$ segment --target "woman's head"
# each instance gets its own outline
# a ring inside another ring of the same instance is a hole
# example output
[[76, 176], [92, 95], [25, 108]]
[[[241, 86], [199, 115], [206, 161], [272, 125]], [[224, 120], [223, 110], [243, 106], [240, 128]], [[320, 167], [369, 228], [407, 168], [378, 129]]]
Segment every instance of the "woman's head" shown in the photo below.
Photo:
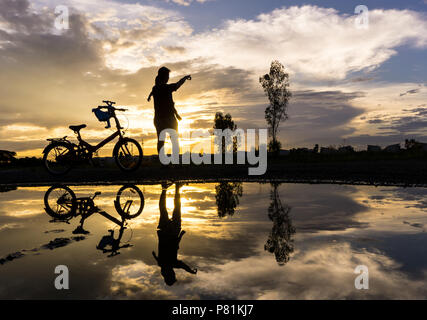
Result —
[[161, 67], [158, 71], [158, 74], [156, 78], [156, 85], [165, 84], [167, 83], [169, 79], [169, 75], [170, 71], [169, 69], [165, 67]]
[[177, 281], [176, 277], [175, 272], [172, 267], [167, 267], [163, 266], [162, 268], [161, 266], [161, 273], [164, 278], [165, 283], [169, 286], [171, 286]]

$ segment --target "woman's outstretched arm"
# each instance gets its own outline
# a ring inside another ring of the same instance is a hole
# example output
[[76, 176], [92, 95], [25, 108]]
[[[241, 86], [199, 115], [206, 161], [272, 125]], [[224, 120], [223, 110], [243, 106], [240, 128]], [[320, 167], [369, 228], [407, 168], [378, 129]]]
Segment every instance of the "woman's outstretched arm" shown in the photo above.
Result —
[[184, 84], [186, 80], [191, 80], [191, 75], [188, 75], [184, 77], [176, 83], [176, 87], [175, 90], [177, 90]]
[[187, 264], [180, 260], [177, 260], [176, 265], [175, 263], [175, 268], [179, 268], [183, 269], [188, 272], [192, 274], [196, 274], [197, 272], [197, 268], [192, 268], [187, 265]]

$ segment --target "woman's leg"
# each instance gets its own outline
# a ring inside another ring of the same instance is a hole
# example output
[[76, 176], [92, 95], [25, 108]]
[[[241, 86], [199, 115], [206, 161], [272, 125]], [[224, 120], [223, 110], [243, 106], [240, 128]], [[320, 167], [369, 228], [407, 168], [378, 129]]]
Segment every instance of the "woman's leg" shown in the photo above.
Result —
[[159, 138], [162, 131], [166, 129], [172, 129], [176, 131], [176, 142], [178, 145], [178, 151], [179, 149], [178, 128], [178, 123], [177, 121], [174, 117], [173, 119], [165, 120], [155, 119], [155, 123], [157, 134], [157, 141], [158, 139], [157, 146], [157, 150], [160, 155], [160, 151], [163, 146], [164, 146], [165, 142], [166, 141], [161, 141]]
[[159, 205], [160, 216], [159, 219], [158, 229], [164, 229], [168, 226], [170, 221], [169, 218], [166, 206], [166, 194], [167, 190], [162, 186], [162, 192], [160, 196]]
[[158, 139], [157, 145], [157, 149], [159, 155], [160, 153], [161, 148], [164, 146], [164, 141], [160, 141], [159, 137], [161, 132], [163, 129], [159, 120], [155, 119], [154, 122], [156, 128], [157, 136], [157, 141]]
[[176, 183], [175, 195], [174, 202], [174, 209], [172, 219], [175, 228], [178, 235], [181, 229], [181, 206], [180, 191], [181, 185], [180, 183]]

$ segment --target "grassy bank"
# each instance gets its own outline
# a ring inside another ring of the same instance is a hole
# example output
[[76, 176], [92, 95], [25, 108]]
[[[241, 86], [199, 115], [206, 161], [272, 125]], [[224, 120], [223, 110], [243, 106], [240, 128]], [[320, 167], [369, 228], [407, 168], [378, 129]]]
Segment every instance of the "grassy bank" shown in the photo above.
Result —
[[425, 154], [414, 154], [408, 153], [392, 154], [382, 153], [372, 154], [365, 152], [326, 155], [318, 154], [294, 154], [278, 157], [269, 157], [267, 172], [261, 176], [248, 176], [248, 165], [177, 165], [166, 167], [161, 165], [155, 158], [145, 158], [140, 169], [132, 173], [123, 173], [112, 164], [104, 162], [103, 166], [79, 166], [66, 175], [59, 177], [49, 175], [38, 160], [31, 164], [11, 164], [0, 168], [0, 185], [47, 185], [58, 182], [71, 183], [121, 183], [125, 182], [142, 183], [153, 183], [161, 180], [208, 181], [233, 180], [240, 181], [269, 181], [273, 180], [287, 182], [316, 183], [335, 183], [385, 185], [416, 186], [427, 186], [427, 158]]

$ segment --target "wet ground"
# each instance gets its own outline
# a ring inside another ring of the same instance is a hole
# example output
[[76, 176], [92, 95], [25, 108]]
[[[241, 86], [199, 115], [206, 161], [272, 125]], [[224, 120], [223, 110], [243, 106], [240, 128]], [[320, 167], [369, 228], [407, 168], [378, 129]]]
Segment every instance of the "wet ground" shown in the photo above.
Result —
[[[126, 187], [118, 199], [117, 194], [123, 185], [93, 186], [69, 186], [76, 200], [66, 192], [51, 191], [45, 203], [44, 199], [49, 187], [19, 187], [0, 193], [0, 299], [71, 299], [105, 298], [126, 299], [388, 299], [427, 299], [427, 238], [425, 230], [427, 226], [427, 188], [411, 188], [360, 186], [223, 182], [176, 185], [137, 185], [126, 200]], [[69, 290], [55, 289], [55, 268], [63, 264], [69, 269]], [[355, 289], [355, 267], [365, 265], [369, 271], [369, 290]], [[102, 193], [94, 198], [95, 210], [90, 215], [76, 204], [79, 198], [93, 195], [98, 191]], [[128, 214], [121, 229], [121, 214]]]

